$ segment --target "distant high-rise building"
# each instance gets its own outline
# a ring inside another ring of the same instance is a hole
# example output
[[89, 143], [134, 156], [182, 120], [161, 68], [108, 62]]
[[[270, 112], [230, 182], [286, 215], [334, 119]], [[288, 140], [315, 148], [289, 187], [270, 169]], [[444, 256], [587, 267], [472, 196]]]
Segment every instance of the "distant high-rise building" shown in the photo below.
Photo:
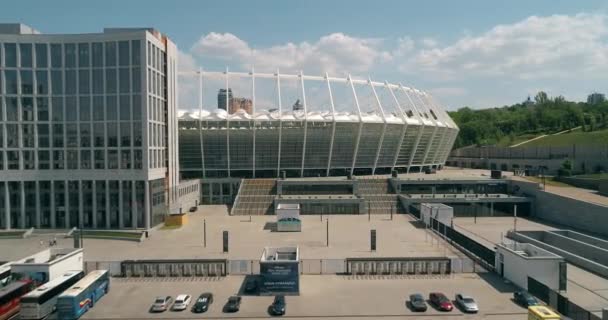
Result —
[[236, 113], [239, 109], [243, 109], [245, 111], [250, 114], [252, 114], [253, 110], [253, 104], [251, 99], [236, 97], [230, 99], [229, 111], [229, 115], [230, 114]]
[[595, 92], [587, 96], [587, 103], [592, 105], [599, 104], [604, 103], [602, 102], [606, 101], [606, 97], [604, 94]]
[[218, 93], [218, 109], [222, 109], [228, 111], [228, 101], [231, 101], [233, 97], [232, 91], [231, 87], [227, 89], [220, 89]]
[[301, 102], [300, 103], [300, 99], [297, 99], [292, 108], [293, 112], [294, 111], [304, 110], [304, 108]]

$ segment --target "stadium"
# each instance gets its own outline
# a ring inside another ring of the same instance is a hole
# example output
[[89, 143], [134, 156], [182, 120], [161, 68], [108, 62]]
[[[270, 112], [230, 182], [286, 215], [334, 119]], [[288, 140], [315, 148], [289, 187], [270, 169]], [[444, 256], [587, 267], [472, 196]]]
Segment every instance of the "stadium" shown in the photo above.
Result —
[[441, 169], [459, 131], [458, 127], [432, 96], [425, 92], [399, 84], [346, 77], [312, 76], [301, 74], [217, 72], [195, 71], [180, 73], [180, 77], [190, 77], [190, 83], [197, 83], [198, 106], [179, 113], [179, 148], [180, 170], [182, 178], [224, 178], [228, 177], [249, 178], [306, 177], [388, 174], [394, 171], [404, 173]]

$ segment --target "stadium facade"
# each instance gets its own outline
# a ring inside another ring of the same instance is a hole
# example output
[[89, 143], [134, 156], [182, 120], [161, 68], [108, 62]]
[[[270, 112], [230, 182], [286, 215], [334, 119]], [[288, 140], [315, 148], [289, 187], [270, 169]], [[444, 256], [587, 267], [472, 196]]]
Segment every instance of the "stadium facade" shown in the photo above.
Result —
[[143, 28], [107, 29], [97, 34], [43, 34], [23, 24], [0, 24], [0, 229], [22, 228], [148, 228], [163, 221], [171, 198], [171, 192], [179, 182], [176, 127], [177, 123], [177, 48], [167, 37], [152, 29]]
[[[179, 137], [180, 171], [183, 178], [278, 177], [284, 173], [287, 177], [304, 177], [388, 174], [393, 170], [401, 173], [442, 168], [459, 130], [445, 111], [430, 94], [398, 84], [356, 79], [350, 77], [310, 76], [301, 74], [212, 72], [195, 71], [179, 75], [199, 80], [199, 107], [179, 115]], [[230, 114], [224, 108], [232, 102], [233, 96], [252, 100], [252, 112], [240, 110]], [[217, 99], [228, 99], [224, 104]], [[226, 92], [232, 93], [229, 98]]]

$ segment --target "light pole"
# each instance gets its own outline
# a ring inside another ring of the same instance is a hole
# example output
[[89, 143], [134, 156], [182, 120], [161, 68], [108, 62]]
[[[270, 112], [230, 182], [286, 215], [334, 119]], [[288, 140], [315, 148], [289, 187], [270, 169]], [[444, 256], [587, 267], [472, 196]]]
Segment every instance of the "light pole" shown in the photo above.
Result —
[[204, 246], [206, 249], [206, 242], [207, 244], [206, 237], [206, 219], [204, 219]]
[[326, 247], [330, 246], [329, 245], [329, 220], [327, 217], [326, 222]]

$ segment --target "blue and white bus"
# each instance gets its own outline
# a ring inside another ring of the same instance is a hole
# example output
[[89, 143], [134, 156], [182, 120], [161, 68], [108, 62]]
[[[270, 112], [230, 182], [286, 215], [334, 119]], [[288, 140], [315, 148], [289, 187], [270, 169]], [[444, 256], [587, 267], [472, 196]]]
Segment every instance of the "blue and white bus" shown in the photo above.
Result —
[[92, 308], [99, 299], [109, 291], [110, 283], [110, 278], [107, 270], [96, 270], [91, 272], [59, 296], [57, 302], [58, 318], [64, 320], [75, 320], [82, 316], [88, 309]]
[[80, 271], [69, 271], [64, 274], [40, 286], [22, 297], [20, 301], [20, 319], [43, 319], [55, 310], [58, 296], [77, 282], [84, 277], [84, 272]]

